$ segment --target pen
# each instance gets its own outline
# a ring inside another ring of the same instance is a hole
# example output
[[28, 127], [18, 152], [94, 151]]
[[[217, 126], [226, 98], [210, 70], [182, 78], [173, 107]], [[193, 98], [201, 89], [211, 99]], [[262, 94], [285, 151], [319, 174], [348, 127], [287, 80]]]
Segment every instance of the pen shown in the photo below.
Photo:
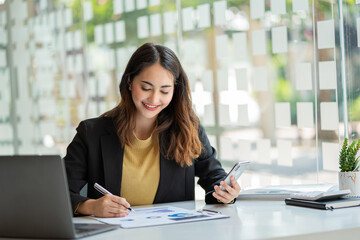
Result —
[[200, 211], [203, 211], [217, 214], [222, 214], [220, 213], [222, 212], [213, 210], [207, 209], [203, 209]]
[[[95, 183], [94, 186], [95, 189], [104, 195], [106, 194], [113, 195], [113, 194], [99, 184], [97, 183]], [[128, 211], [132, 211], [135, 212], [135, 210], [130, 207], [126, 209], [130, 210]]]

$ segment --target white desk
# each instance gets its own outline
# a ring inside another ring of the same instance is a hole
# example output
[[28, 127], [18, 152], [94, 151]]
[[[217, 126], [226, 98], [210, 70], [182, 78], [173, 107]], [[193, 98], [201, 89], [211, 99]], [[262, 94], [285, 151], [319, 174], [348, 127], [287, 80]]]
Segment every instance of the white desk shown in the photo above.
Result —
[[[241, 200], [232, 205], [207, 205], [206, 209], [215, 209], [231, 217], [226, 219], [167, 225], [163, 226], [131, 229], [119, 229], [99, 235], [95, 235], [85, 239], [99, 239], [103, 240], [112, 239], [140, 240], [144, 239], [171, 240], [187, 240], [191, 239], [202, 240], [207, 240], [214, 239], [218, 240], [235, 239], [318, 239], [335, 240], [348, 238], [351, 239], [356, 239], [360, 237], [360, 207], [355, 207], [331, 210], [321, 210], [285, 205], [284, 201], [245, 201]], [[205, 206], [204, 201], [188, 201], [160, 205], [170, 205], [190, 209], [199, 209]], [[86, 218], [75, 218], [73, 222], [97, 222], [97, 221], [84, 217]]]

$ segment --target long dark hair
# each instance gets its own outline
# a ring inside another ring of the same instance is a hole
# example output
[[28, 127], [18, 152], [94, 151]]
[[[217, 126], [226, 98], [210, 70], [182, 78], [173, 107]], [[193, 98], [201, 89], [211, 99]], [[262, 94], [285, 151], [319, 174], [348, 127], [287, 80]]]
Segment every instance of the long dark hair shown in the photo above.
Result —
[[121, 101], [116, 107], [101, 115], [104, 117], [112, 117], [116, 128], [117, 134], [120, 140], [122, 147], [126, 145], [132, 146], [131, 141], [135, 124], [135, 118], [136, 108], [131, 96], [129, 87], [134, 79], [143, 69], [156, 63], [161, 63], [159, 64], [173, 74], [174, 78], [174, 92], [173, 97], [169, 105], [159, 113], [157, 120], [157, 124], [153, 134], [160, 137], [160, 152], [167, 158], [175, 161], [182, 166], [186, 165], [191, 166], [193, 158], [197, 158], [201, 152], [201, 144], [198, 133], [199, 125], [199, 121], [192, 108], [191, 92], [188, 79], [175, 53], [170, 49], [164, 46], [151, 43], [145, 43], [134, 52], [129, 61], [122, 77], [119, 87], [121, 97]]

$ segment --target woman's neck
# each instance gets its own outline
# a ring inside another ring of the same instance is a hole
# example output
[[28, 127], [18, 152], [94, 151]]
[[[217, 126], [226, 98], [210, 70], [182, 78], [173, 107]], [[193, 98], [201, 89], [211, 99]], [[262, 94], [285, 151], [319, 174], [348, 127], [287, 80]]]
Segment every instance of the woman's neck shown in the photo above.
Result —
[[134, 133], [138, 139], [143, 140], [148, 139], [152, 134], [155, 127], [156, 120], [145, 119], [141, 119], [143, 120], [137, 119], [135, 129], [134, 128]]

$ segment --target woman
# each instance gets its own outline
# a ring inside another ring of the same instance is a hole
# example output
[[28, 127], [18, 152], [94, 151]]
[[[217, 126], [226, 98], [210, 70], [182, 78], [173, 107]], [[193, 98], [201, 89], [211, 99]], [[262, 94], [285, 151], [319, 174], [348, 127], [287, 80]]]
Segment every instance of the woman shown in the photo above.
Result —
[[[82, 121], [77, 128], [77, 133], [68, 148], [65, 160], [71, 199], [75, 214], [92, 215], [99, 217], [122, 217], [127, 215], [130, 205], [138, 205], [189, 200], [194, 200], [194, 175], [199, 177], [198, 183], [205, 189], [206, 193], [205, 199], [206, 203], [230, 203], [237, 197], [241, 187], [233, 177], [231, 181], [232, 187], [221, 181], [226, 175], [220, 163], [215, 157], [215, 151], [211, 146], [203, 128], [199, 125], [199, 121], [192, 108], [188, 79], [176, 55], [167, 47], [150, 43], [146, 43], [136, 50], [130, 59], [122, 78], [120, 85], [121, 100], [118, 106], [102, 115], [98, 118]], [[92, 187], [96, 182], [103, 186], [113, 194], [103, 196]], [[79, 192], [86, 183], [88, 184], [88, 197], [81, 196]], [[219, 189], [219, 184], [224, 187], [226, 191]]]

